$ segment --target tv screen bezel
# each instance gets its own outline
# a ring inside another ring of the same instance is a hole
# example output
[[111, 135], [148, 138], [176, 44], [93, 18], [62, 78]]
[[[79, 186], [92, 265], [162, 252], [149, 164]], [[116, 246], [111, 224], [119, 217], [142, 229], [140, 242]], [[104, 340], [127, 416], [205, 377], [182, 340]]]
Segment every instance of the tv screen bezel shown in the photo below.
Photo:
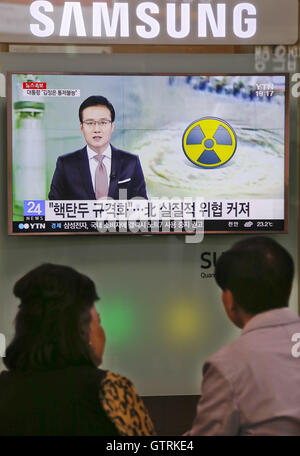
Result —
[[7, 74], [7, 191], [8, 213], [8, 235], [15, 236], [62, 236], [66, 235], [70, 236], [85, 235], [176, 235], [193, 235], [194, 233], [172, 231], [168, 232], [139, 232], [135, 233], [129, 232], [98, 232], [100, 231], [88, 232], [75, 231], [69, 232], [64, 231], [58, 232], [13, 232], [13, 171], [12, 165], [13, 127], [12, 123], [13, 119], [12, 110], [12, 79], [13, 75], [53, 75], [86, 76], [163, 76], [167, 77], [172, 76], [205, 76], [209, 77], [220, 76], [279, 76], [284, 76], [286, 82], [285, 89], [284, 155], [284, 226], [283, 230], [238, 230], [208, 231], [204, 230], [204, 235], [218, 234], [235, 235], [246, 235], [259, 234], [263, 235], [274, 234], [288, 234], [289, 184], [289, 157], [290, 135], [289, 129], [290, 123], [290, 74], [285, 72], [267, 73], [248, 73], [238, 72], [230, 73], [226, 72], [222, 73], [218, 72], [209, 73], [189, 72], [184, 73], [180, 72], [126, 72], [122, 73], [118, 72], [108, 72], [104, 73], [94, 72], [74, 72], [36, 71], [32, 72], [24, 71], [9, 71]]

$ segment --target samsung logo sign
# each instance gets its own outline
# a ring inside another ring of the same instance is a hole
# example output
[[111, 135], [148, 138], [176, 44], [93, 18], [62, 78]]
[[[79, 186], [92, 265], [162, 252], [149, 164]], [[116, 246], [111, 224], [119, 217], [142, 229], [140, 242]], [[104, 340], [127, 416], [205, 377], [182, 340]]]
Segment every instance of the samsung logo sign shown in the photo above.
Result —
[[[80, 2], [64, 2], [60, 17], [54, 16], [56, 7], [49, 1], [38, 0], [31, 3], [30, 8], [31, 23], [30, 30], [33, 35], [39, 38], [45, 38], [53, 36], [68, 37], [121, 38], [137, 37], [144, 40], [153, 40], [159, 37], [162, 32], [167, 37], [178, 41], [187, 38], [191, 35], [200, 39], [209, 38], [226, 38], [228, 33], [242, 40], [249, 39], [255, 36], [257, 32], [257, 8], [253, 3], [243, 2], [234, 4], [230, 3], [169, 2], [93, 2], [89, 8], [83, 8]], [[196, 27], [191, 26], [192, 22], [196, 22]]]

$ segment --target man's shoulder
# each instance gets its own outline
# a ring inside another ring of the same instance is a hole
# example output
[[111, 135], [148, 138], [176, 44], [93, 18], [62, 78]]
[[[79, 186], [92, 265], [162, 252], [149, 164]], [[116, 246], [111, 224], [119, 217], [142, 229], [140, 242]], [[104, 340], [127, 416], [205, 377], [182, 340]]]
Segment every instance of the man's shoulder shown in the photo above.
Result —
[[230, 377], [238, 375], [241, 371], [245, 371], [257, 368], [259, 366], [262, 370], [271, 358], [273, 363], [277, 363], [285, 361], [289, 364], [290, 358], [291, 334], [300, 328], [300, 321], [297, 315], [287, 315], [284, 321], [283, 317], [278, 324], [276, 317], [276, 312], [267, 314], [262, 314], [258, 319], [250, 321], [243, 330], [240, 336], [232, 342], [226, 345], [207, 359], [206, 368], [212, 366], [216, 368], [225, 375]]
[[126, 160], [131, 160], [135, 161], [138, 159], [138, 155], [132, 153], [116, 148], [113, 146], [111, 146], [112, 154], [118, 155], [119, 158]]
[[269, 328], [266, 332], [266, 328], [257, 328], [255, 331], [243, 332], [234, 340], [221, 348], [210, 357], [207, 361], [215, 364], [227, 366], [236, 365], [237, 359], [242, 363], [246, 363], [249, 356], [253, 357], [257, 354], [264, 355], [262, 348], [262, 341], [268, 340], [272, 340], [274, 333], [276, 334], [276, 328]]
[[227, 366], [233, 362], [235, 362], [233, 358], [240, 354], [243, 350], [243, 344], [240, 335], [237, 339], [230, 343], [226, 345], [220, 349], [208, 358], [207, 363], [212, 364], [218, 365], [222, 366], [223, 364]]
[[[84, 153], [86, 153], [86, 146], [81, 149], [79, 149], [73, 152], [67, 153], [58, 157], [58, 159], [64, 162], [71, 162], [83, 156]], [[133, 160], [136, 161], [138, 157], [138, 155], [119, 149], [115, 147], [111, 146], [112, 154], [117, 155], [119, 159], [129, 160]]]
[[86, 147], [81, 148], [83, 149], [79, 149], [75, 151], [64, 154], [58, 157], [58, 160], [67, 163], [75, 161], [83, 155], [86, 151]]
[[[245, 375], [247, 375], [249, 368], [253, 363], [253, 354], [251, 349], [249, 350], [242, 336], [237, 338], [237, 339], [223, 347], [207, 359], [203, 366], [203, 374], [208, 375], [212, 375], [213, 372], [224, 378], [232, 385], [237, 385]], [[251, 341], [249, 341], [251, 345]]]

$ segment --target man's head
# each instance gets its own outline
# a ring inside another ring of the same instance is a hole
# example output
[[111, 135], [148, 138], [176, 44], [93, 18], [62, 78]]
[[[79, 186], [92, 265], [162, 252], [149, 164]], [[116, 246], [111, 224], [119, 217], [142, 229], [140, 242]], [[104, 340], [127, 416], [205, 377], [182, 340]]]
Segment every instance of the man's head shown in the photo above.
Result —
[[222, 296], [226, 311], [230, 319], [239, 327], [243, 327], [246, 320], [257, 314], [274, 309], [288, 306], [288, 302], [291, 290], [294, 272], [294, 266], [292, 257], [284, 248], [275, 241], [269, 238], [261, 237], [252, 237], [236, 243], [231, 249], [223, 253], [217, 262], [215, 273], [216, 281], [223, 291]]
[[103, 153], [109, 144], [114, 129], [115, 111], [112, 105], [105, 97], [99, 96], [91, 96], [84, 101], [80, 106], [79, 110], [80, 128], [89, 147], [97, 153]]

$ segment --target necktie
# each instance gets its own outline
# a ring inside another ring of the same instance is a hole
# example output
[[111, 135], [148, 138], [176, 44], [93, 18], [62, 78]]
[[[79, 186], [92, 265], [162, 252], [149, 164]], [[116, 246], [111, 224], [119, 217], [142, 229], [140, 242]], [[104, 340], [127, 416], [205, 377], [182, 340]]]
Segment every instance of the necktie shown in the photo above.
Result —
[[95, 191], [96, 199], [105, 198], [107, 197], [108, 193], [108, 178], [106, 169], [103, 163], [104, 156], [102, 154], [98, 154], [98, 155], [94, 157], [98, 162], [98, 165], [96, 169], [95, 178]]

